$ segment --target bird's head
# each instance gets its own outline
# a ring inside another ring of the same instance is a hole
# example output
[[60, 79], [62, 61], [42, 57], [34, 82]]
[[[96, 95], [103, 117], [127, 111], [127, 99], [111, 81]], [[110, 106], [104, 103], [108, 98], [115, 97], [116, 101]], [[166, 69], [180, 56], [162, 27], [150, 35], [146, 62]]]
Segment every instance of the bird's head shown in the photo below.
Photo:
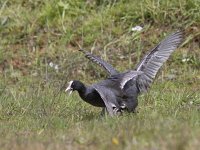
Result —
[[73, 81], [68, 82], [68, 85], [65, 91], [68, 92], [69, 92], [70, 95], [73, 91], [77, 90], [78, 91], [82, 89], [83, 88], [84, 88], [83, 82], [82, 84], [81, 82], [76, 80], [71, 80]]

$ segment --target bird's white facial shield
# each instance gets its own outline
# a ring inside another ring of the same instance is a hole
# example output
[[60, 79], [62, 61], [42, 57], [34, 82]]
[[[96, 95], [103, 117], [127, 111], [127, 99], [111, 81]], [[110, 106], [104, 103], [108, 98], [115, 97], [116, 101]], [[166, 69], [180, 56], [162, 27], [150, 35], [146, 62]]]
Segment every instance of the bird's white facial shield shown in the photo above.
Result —
[[71, 88], [73, 81], [69, 81], [71, 82], [68, 82], [68, 85], [65, 91], [65, 92], [69, 92], [69, 94], [70, 96], [73, 90], [72, 86]]

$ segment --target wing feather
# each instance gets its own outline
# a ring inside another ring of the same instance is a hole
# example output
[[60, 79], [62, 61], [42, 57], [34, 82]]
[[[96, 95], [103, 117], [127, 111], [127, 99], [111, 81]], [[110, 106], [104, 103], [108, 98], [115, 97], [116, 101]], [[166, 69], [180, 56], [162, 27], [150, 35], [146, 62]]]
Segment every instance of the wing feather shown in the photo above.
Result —
[[96, 56], [95, 56], [92, 54], [88, 52], [83, 50], [83, 49], [78, 50], [84, 53], [86, 58], [87, 58], [98, 65], [103, 68], [111, 75], [112, 75], [119, 73], [114, 69], [112, 65], [109, 64], [100, 58]]
[[135, 71], [130, 71], [124, 74], [122, 79], [120, 80], [121, 82], [120, 87], [123, 88], [126, 84], [129, 81], [134, 78], [136, 78], [140, 92], [142, 92], [147, 91], [154, 79], [158, 71], [166, 60], [167, 60], [174, 50], [181, 44], [182, 40], [182, 32], [180, 31], [178, 31], [170, 35], [162, 41], [144, 57], [141, 61], [136, 67]]
[[137, 71], [141, 71], [145, 74], [142, 74], [138, 80], [139, 87], [140, 91], [147, 91], [156, 75], [158, 71], [166, 60], [167, 60], [174, 50], [181, 44], [182, 40], [182, 33], [181, 31], [177, 31], [166, 38], [157, 45], [154, 49], [150, 51], [150, 53], [143, 58], [141, 62], [137, 65], [136, 69]]
[[102, 86], [95, 84], [97, 85], [92, 85], [93, 88], [97, 91], [104, 102], [107, 110], [110, 116], [112, 116], [116, 115], [113, 108], [118, 108], [120, 107], [117, 101], [116, 97], [112, 91], [108, 88], [104, 86]]

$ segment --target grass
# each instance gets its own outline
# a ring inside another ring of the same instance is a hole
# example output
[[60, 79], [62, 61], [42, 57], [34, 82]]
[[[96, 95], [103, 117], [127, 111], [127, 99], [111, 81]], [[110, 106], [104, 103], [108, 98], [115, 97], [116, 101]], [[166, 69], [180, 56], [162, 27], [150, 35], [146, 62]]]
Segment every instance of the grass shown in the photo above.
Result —
[[[46, 85], [43, 89], [38, 87], [38, 85], [27, 86], [27, 92], [13, 93], [11, 88], [6, 89], [5, 94], [1, 98], [1, 139], [1, 146], [8, 149], [11, 147], [15, 149], [37, 148], [42, 149], [68, 149], [71, 147], [75, 149], [88, 149], [88, 147], [91, 149], [97, 148], [106, 149], [109, 147], [112, 149], [144, 149], [148, 148], [175, 149], [198, 149], [199, 145], [198, 139], [200, 130], [199, 131], [200, 119], [199, 115], [200, 107], [200, 94], [192, 90], [199, 89], [199, 86], [196, 87], [195, 83], [176, 83], [183, 80], [179, 77], [177, 82], [171, 81], [170, 80], [163, 82], [157, 81], [152, 88], [152, 90], [147, 94], [140, 96], [139, 105], [137, 114], [126, 114], [122, 116], [113, 118], [99, 116], [100, 109], [87, 105], [81, 101], [77, 94], [74, 94], [70, 97], [66, 96], [63, 92], [58, 94], [59, 91], [52, 91], [52, 85]], [[10, 141], [14, 143], [10, 146]]]
[[[199, 149], [200, 101], [199, 87], [200, 79], [200, 49], [199, 44], [200, 38], [200, 4], [198, 0], [161, 1], [157, 0], [143, 0], [139, 2], [135, 0], [121, 1], [96, 0], [92, 1], [88, 0], [61, 1], [51, 0], [37, 1], [8, 0], [0, 3], [0, 95], [0, 149], [126, 149]], [[105, 73], [98, 67], [87, 60], [78, 51], [78, 44], [92, 52], [103, 57], [120, 71], [133, 68], [147, 50], [155, 46], [163, 37], [179, 29], [185, 31], [185, 38], [183, 44], [172, 56], [159, 73], [149, 92], [139, 97], [138, 113], [130, 114], [112, 118], [108, 117], [100, 117], [100, 109], [91, 106], [83, 102], [76, 93], [69, 97], [63, 90], [66, 82], [73, 79], [78, 79], [88, 84], [96, 82], [106, 77]], [[130, 30], [137, 25], [144, 27], [143, 31], [137, 33]]]

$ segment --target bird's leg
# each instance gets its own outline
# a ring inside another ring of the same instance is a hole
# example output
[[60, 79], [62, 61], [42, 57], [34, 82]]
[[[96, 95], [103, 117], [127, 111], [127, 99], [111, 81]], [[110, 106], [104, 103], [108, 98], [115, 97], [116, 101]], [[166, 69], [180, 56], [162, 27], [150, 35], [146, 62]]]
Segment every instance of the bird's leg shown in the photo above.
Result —
[[103, 107], [100, 115], [103, 116], [105, 116], [109, 114], [110, 116], [111, 116], [115, 115], [113, 116], [117, 115], [121, 115], [122, 113], [123, 112], [119, 109], [115, 107], [114, 109], [113, 107], [113, 115], [110, 114], [109, 113], [106, 107], [104, 107], [104, 109]]
[[122, 115], [123, 111], [122, 113], [122, 110], [116, 107], [112, 109], [114, 110], [113, 111], [114, 115], [118, 115], [116, 116]]
[[[109, 115], [111, 116], [116, 115], [117, 116], [122, 115], [123, 111], [122, 110], [115, 107], [114, 109], [113, 107], [113, 115]], [[106, 107], [103, 107], [101, 112], [100, 115], [103, 116], [110, 114], [109, 113]]]
[[105, 116], [108, 112], [106, 108], [107, 107], [103, 107], [101, 113], [100, 114], [101, 116]]

